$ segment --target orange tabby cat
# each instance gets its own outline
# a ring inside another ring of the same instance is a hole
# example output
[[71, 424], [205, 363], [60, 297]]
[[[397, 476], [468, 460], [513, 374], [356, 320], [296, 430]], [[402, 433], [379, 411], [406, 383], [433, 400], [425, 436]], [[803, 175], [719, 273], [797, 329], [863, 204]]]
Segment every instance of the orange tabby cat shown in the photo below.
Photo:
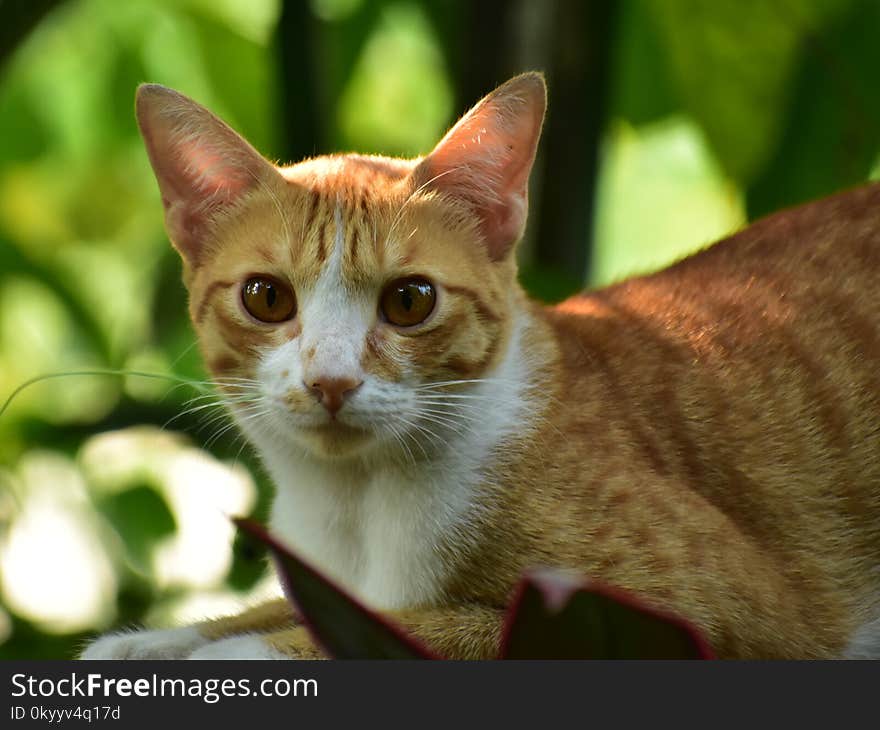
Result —
[[[264, 461], [278, 488], [270, 523], [274, 533], [367, 602], [387, 611], [438, 652], [462, 659], [494, 656], [503, 608], [520, 573], [531, 565], [561, 566], [627, 589], [694, 621], [721, 657], [813, 657], [880, 656], [880, 299], [875, 291], [880, 265], [880, 187], [869, 187], [773, 216], [658, 274], [641, 277], [546, 308], [529, 300], [517, 283], [514, 250], [526, 221], [527, 185], [545, 110], [545, 87], [540, 74], [516, 76], [477, 104], [425, 158], [408, 161], [356, 155], [323, 156], [288, 167], [274, 167], [211, 113], [176, 92], [151, 84], [138, 89], [137, 116], [161, 190], [169, 236], [182, 255], [192, 317], [208, 367], [220, 383], [235, 418]], [[233, 617], [194, 627], [105, 636], [88, 647], [85, 657], [312, 657], [318, 653], [282, 600]]]

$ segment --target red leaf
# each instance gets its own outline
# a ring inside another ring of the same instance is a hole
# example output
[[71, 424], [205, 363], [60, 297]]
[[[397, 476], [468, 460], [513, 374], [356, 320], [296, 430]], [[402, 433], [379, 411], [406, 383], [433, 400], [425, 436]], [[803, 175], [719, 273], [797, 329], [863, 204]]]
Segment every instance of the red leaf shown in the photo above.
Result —
[[248, 520], [238, 519], [234, 522], [244, 532], [266, 545], [273, 555], [286, 593], [297, 608], [314, 639], [331, 657], [343, 659], [432, 659], [439, 658], [399, 628], [372, 611], [279, 543], [260, 526]]
[[687, 620], [649, 606], [629, 592], [590, 581], [578, 580], [557, 572], [540, 571], [531, 573], [521, 582], [509, 612], [502, 645], [501, 658], [512, 659], [713, 659], [714, 654], [702, 635]]

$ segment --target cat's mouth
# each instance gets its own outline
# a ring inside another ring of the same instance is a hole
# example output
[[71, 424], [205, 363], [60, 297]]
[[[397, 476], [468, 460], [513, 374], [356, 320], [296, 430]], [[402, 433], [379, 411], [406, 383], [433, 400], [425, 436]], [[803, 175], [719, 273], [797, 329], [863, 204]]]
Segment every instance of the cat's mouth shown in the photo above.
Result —
[[317, 434], [338, 438], [364, 436], [368, 434], [366, 429], [351, 425], [334, 418], [325, 422], [307, 425], [303, 427], [303, 430]]
[[289, 403], [281, 401], [274, 401], [272, 411], [274, 412], [276, 428], [285, 432], [289, 438], [316, 455], [328, 458], [335, 458], [351, 456], [369, 446], [375, 439], [375, 429], [369, 424], [352, 423], [358, 417], [350, 413], [342, 412], [331, 414], [321, 409], [313, 409], [303, 412], [291, 408]]
[[312, 450], [325, 456], [332, 457], [346, 456], [358, 451], [372, 440], [372, 433], [367, 429], [352, 425], [335, 418], [330, 418], [325, 421], [300, 426], [298, 430], [300, 437], [306, 441]]

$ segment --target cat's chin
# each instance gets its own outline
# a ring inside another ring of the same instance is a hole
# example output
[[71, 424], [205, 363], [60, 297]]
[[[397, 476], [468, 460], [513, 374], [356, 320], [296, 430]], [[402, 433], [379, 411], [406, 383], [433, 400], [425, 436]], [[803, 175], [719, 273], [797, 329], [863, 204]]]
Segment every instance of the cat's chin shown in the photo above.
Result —
[[298, 429], [297, 439], [309, 452], [318, 457], [326, 459], [344, 459], [357, 456], [369, 449], [374, 444], [374, 437], [370, 431], [352, 426], [336, 421], [332, 421], [324, 424]]

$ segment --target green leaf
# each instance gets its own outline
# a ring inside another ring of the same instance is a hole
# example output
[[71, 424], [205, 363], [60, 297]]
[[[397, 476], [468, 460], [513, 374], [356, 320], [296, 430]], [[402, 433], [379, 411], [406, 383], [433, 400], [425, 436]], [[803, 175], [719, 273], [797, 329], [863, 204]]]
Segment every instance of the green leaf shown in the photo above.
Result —
[[877, 70], [880, 66], [880, 45], [877, 41], [877, 29], [880, 24], [880, 3], [857, 3], [845, 17], [824, 27], [822, 33], [810, 39], [805, 60], [793, 86], [792, 101], [780, 143], [767, 167], [746, 193], [749, 218], [754, 218], [785, 207], [821, 197], [866, 180], [880, 152], [880, 96], [877, 92]]
[[105, 334], [68, 280], [57, 269], [27, 255], [0, 233], [0, 272], [7, 276], [14, 274], [35, 279], [52, 290], [57, 297], [66, 307], [88, 345], [93, 349], [107, 362], [112, 362], [111, 347]]
[[680, 111], [677, 96], [670, 78], [669, 63], [648, 5], [640, 0], [620, 0], [616, 34], [612, 51], [613, 59], [611, 66], [612, 79], [609, 88], [610, 118], [622, 117], [636, 126], [656, 121]]
[[425, 659], [436, 658], [425, 648], [341, 589], [266, 533], [261, 527], [248, 520], [240, 519], [234, 521], [241, 530], [267, 546], [275, 559], [282, 582], [288, 596], [302, 615], [305, 624], [317, 642], [334, 658], [347, 659]]
[[685, 108], [699, 121], [723, 166], [732, 177], [744, 183], [751, 181], [767, 162], [780, 139], [791, 79], [797, 68], [803, 41], [847, 5], [850, 0], [779, 0], [773, 3], [762, 0], [719, 0], [710, 3], [691, 0], [651, 0], [650, 6], [669, 60], [671, 75]]
[[41, 117], [37, 107], [37, 102], [23, 84], [8, 80], [0, 92], [0, 162], [4, 167], [12, 163], [30, 161], [43, 155], [50, 143], [51, 135]]
[[651, 608], [627, 592], [595, 583], [583, 582], [553, 571], [540, 571], [527, 576], [520, 586], [517, 598], [511, 608], [502, 650], [503, 659], [705, 659], [714, 658], [711, 649], [695, 628], [683, 619]]
[[112, 524], [125, 543], [131, 567], [140, 574], [149, 574], [152, 550], [161, 539], [174, 533], [177, 527], [174, 517], [160, 494], [149, 484], [141, 484], [106, 497], [98, 502], [97, 507]]
[[270, 64], [271, 57], [268, 49], [252, 39], [246, 37], [233, 28], [197, 9], [191, 9], [187, 15], [193, 20], [204, 63], [204, 67], [212, 88], [222, 107], [215, 110], [238, 131], [242, 134], [262, 153], [272, 156], [277, 147], [275, 130], [272, 123], [273, 115], [271, 90], [275, 87], [274, 69]]

